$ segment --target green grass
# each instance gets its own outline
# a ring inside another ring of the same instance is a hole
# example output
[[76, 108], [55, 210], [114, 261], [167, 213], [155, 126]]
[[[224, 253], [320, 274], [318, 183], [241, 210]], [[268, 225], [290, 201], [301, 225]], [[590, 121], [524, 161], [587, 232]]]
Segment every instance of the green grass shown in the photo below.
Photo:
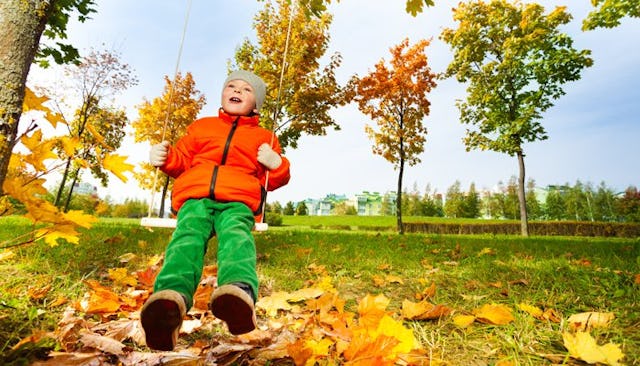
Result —
[[[352, 311], [365, 294], [383, 294], [391, 299], [390, 310], [397, 311], [405, 298], [411, 300], [433, 282], [438, 290], [432, 302], [446, 305], [460, 312], [468, 312], [486, 303], [503, 303], [514, 309], [521, 303], [554, 309], [565, 319], [572, 314], [585, 311], [614, 311], [616, 318], [611, 327], [595, 333], [600, 344], [611, 342], [621, 345], [628, 365], [640, 365], [640, 286], [634, 283], [634, 276], [640, 272], [640, 240], [554, 237], [476, 236], [397, 235], [393, 231], [315, 230], [310, 228], [319, 225], [328, 228], [341, 226], [360, 227], [394, 226], [395, 217], [324, 217], [285, 217], [284, 227], [272, 227], [266, 233], [256, 233], [261, 297], [280, 290], [289, 291], [301, 288], [325, 275], [330, 276], [333, 284]], [[61, 295], [72, 301], [79, 300], [86, 289], [82, 279], [104, 280], [107, 269], [125, 266], [132, 271], [144, 268], [149, 257], [162, 253], [170, 238], [171, 229], [147, 230], [139, 226], [137, 220], [100, 221], [91, 231], [83, 231], [79, 245], [67, 244], [49, 247], [42, 243], [15, 248], [13, 257], [0, 262], [0, 355], [8, 354], [11, 347], [34, 331], [54, 329], [64, 307], [51, 307], [51, 303]], [[528, 315], [515, 310], [515, 322], [505, 326], [476, 325], [464, 330], [454, 326], [448, 317], [439, 321], [409, 322], [423, 346], [453, 365], [492, 364], [501, 359], [510, 359], [517, 365], [552, 365], [541, 354], [565, 354], [560, 330], [565, 325], [534, 320]], [[0, 221], [0, 242], [27, 231], [29, 227], [23, 220]], [[52, 290], [42, 299], [30, 301], [28, 291], [49, 285]], [[399, 276], [404, 282], [376, 286], [374, 279], [388, 275]], [[129, 252], [137, 254], [137, 258], [126, 264], [120, 263], [119, 256]], [[209, 264], [214, 262], [216, 242], [214, 238], [206, 257]]]

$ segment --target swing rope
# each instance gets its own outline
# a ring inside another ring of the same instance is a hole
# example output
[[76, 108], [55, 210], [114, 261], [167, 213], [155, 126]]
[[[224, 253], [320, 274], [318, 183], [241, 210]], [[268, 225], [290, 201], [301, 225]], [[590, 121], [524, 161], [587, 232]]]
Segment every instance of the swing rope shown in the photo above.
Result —
[[[167, 127], [172, 111], [175, 86], [176, 81], [179, 70], [181, 58], [183, 51], [184, 42], [188, 24], [190, 12], [191, 12], [192, 0], [189, 0], [187, 6], [179, 47], [174, 71], [173, 82], [170, 82], [169, 96], [168, 101], [167, 111], [163, 125], [160, 142], [165, 141]], [[148, 210], [148, 218], [151, 218], [154, 204], [155, 203], [156, 187], [158, 179], [159, 168], [155, 167], [152, 186], [152, 195]]]
[[[279, 117], [281, 97], [283, 86], [284, 75], [286, 66], [286, 60], [288, 53], [294, 12], [295, 10], [295, 2], [293, 2], [290, 11], [284, 50], [283, 56], [281, 64], [279, 83], [273, 120], [272, 132], [270, 145], [273, 149], [276, 129], [277, 131]], [[269, 170], [267, 170], [265, 178], [265, 198], [263, 203], [261, 219], [260, 223], [264, 225], [266, 214], [266, 195], [268, 191], [269, 177]]]

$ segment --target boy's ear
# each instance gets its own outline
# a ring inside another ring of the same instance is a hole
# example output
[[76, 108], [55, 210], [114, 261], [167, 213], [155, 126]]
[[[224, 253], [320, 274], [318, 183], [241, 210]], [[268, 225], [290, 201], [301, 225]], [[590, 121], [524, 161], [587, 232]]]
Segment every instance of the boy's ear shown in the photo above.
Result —
[[254, 114], [259, 114], [259, 112], [257, 108], [254, 108], [253, 111]]

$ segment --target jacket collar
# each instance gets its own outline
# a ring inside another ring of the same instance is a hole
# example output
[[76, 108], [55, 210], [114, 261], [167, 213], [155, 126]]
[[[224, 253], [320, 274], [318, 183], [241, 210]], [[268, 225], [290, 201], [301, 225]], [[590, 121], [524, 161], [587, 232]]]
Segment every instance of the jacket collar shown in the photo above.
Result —
[[243, 116], [232, 115], [227, 113], [221, 108], [219, 110], [219, 117], [226, 122], [232, 123], [238, 119], [238, 124], [241, 125], [255, 125], [255, 126], [259, 125], [259, 115]]

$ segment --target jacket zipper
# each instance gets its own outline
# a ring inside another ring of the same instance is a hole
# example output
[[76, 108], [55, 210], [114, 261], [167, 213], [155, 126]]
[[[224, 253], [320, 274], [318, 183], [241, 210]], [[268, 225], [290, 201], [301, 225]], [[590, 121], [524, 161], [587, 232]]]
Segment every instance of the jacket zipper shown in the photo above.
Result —
[[230, 130], [226, 140], [225, 146], [222, 157], [220, 165], [215, 166], [213, 171], [211, 180], [210, 184], [209, 195], [212, 200], [215, 200], [215, 188], [219, 166], [221, 165], [225, 165], [230, 147], [231, 141], [235, 132], [237, 128], [240, 117], [239, 115], [233, 122]]

